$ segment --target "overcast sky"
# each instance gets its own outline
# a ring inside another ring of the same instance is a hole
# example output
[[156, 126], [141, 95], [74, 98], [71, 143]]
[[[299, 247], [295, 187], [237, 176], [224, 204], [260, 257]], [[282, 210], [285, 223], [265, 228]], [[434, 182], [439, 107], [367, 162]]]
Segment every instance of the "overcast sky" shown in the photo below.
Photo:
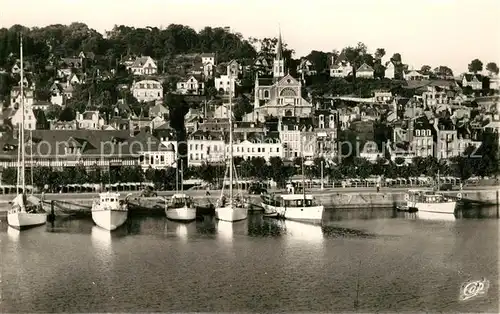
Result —
[[83, 22], [101, 32], [109, 30], [116, 24], [125, 24], [136, 27], [153, 26], [167, 26], [172, 23], [189, 25], [198, 31], [205, 26], [230, 26], [233, 31], [242, 33], [244, 37], [275, 37], [281, 27], [284, 42], [296, 51], [295, 57], [306, 55], [312, 50], [330, 51], [363, 41], [372, 52], [379, 47], [385, 48], [389, 58], [395, 52], [400, 52], [404, 62], [417, 69], [426, 63], [432, 66], [447, 65], [457, 74], [466, 70], [468, 63], [475, 58], [482, 60], [484, 64], [493, 61], [500, 65], [500, 0], [306, 0], [247, 0], [103, 0], [0, 0], [0, 27], [9, 27], [15, 24], [30, 26], [43, 26], [56, 23], [67, 24], [76, 21]]

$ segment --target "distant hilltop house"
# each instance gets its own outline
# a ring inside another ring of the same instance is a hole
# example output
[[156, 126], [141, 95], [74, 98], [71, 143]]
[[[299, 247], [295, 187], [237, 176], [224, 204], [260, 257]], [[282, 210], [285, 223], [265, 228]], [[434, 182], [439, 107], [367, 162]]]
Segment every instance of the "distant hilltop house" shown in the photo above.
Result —
[[158, 70], [157, 64], [156, 64], [155, 60], [148, 56], [140, 56], [142, 57], [138, 57], [134, 60], [129, 60], [124, 62], [126, 69], [135, 75], [152, 75], [157, 74]]
[[296, 69], [297, 73], [301, 75], [303, 77], [305, 76], [316, 75], [317, 73], [312, 62], [306, 58], [301, 58], [300, 62]]
[[346, 77], [352, 74], [353, 70], [352, 66], [347, 62], [340, 62], [342, 63], [335, 64], [331, 66], [330, 71], [330, 75], [331, 77], [342, 78]]
[[356, 71], [356, 77], [361, 78], [373, 78], [374, 76], [374, 68], [369, 65], [365, 63], [363, 63]]
[[424, 74], [420, 71], [414, 70], [408, 70], [403, 72], [403, 76], [406, 81], [413, 80], [427, 80], [429, 79], [429, 75]]
[[466, 87], [469, 86], [474, 90], [481, 90], [483, 87], [483, 76], [479, 74], [478, 74], [467, 73], [463, 75], [462, 80], [462, 87]]
[[133, 83], [131, 90], [134, 97], [140, 102], [146, 102], [159, 100], [163, 100], [163, 87], [161, 83], [157, 81], [153, 80], [143, 80]]

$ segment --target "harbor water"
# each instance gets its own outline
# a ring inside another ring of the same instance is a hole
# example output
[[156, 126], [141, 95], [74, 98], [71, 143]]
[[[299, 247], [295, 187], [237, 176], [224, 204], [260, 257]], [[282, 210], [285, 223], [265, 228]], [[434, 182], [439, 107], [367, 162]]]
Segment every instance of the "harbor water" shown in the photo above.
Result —
[[[1, 265], [0, 312], [238, 312], [242, 311], [263, 312], [321, 311], [392, 312], [412, 311], [445, 312], [499, 312], [499, 220], [495, 207], [467, 211], [455, 220], [431, 219], [413, 214], [395, 212], [391, 209], [341, 210], [325, 210], [322, 226], [264, 218], [260, 213], [250, 214], [247, 220], [234, 223], [220, 222], [209, 216], [188, 224], [172, 222], [163, 217], [131, 217], [124, 226], [111, 233], [96, 227], [90, 218], [72, 219], [57, 219], [53, 223], [20, 232], [7, 226], [6, 217], [0, 217]], [[484, 278], [491, 283], [486, 293], [463, 301], [459, 299], [463, 283]]]

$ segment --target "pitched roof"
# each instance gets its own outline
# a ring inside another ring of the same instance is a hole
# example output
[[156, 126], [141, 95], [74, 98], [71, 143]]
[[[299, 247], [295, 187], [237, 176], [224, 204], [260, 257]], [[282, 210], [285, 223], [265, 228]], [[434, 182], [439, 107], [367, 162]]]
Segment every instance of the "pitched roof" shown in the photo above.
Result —
[[357, 72], [372, 72], [374, 71], [372, 67], [365, 63], [363, 63], [357, 70]]

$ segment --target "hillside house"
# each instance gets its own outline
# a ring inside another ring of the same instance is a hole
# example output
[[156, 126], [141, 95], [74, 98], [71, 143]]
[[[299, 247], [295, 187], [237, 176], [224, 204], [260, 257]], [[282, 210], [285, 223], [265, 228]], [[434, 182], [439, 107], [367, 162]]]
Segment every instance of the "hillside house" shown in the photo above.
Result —
[[199, 95], [204, 94], [204, 90], [205, 86], [203, 80], [198, 76], [192, 75], [178, 82], [177, 83], [177, 90], [176, 88], [177, 93], [182, 94], [197, 94]]
[[134, 97], [140, 102], [146, 102], [159, 100], [163, 100], [163, 87], [161, 83], [157, 81], [153, 80], [143, 80], [133, 83], [131, 90]]
[[142, 56], [137, 58], [136, 58], [133, 63], [130, 63], [126, 64], [126, 67], [132, 74], [137, 75], [152, 75], [157, 74], [158, 70], [157, 64], [156, 64], [155, 60], [148, 56]]
[[364, 63], [356, 70], [356, 77], [361, 78], [374, 78], [374, 71], [373, 67], [369, 66], [368, 64]]

